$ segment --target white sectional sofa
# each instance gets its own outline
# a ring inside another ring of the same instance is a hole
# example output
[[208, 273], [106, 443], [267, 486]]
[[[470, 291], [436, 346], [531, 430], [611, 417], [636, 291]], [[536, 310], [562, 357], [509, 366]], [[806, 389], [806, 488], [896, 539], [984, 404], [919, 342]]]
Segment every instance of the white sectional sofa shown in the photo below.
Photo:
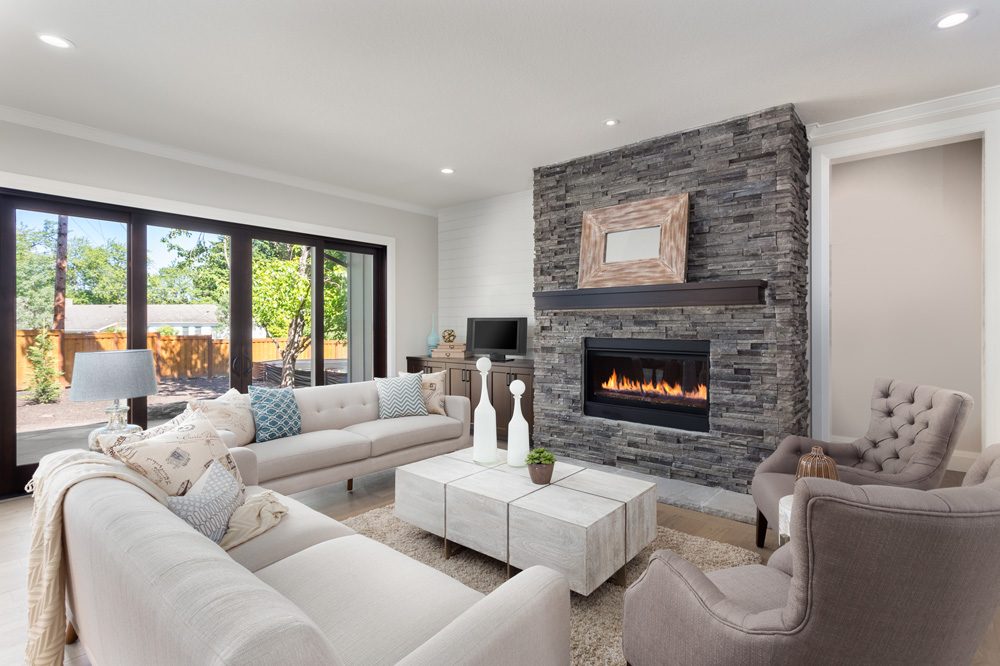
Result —
[[[390, 666], [468, 666], [567, 665], [570, 658], [570, 596], [566, 578], [543, 566], [525, 570], [485, 597], [442, 573], [362, 535], [290, 498], [280, 498], [290, 511], [275, 528], [227, 552], [199, 533], [138, 487], [117, 479], [101, 478], [80, 482], [67, 492], [64, 508], [68, 603], [72, 619], [92, 663], [102, 666]], [[253, 452], [240, 447], [233, 452], [250, 495], [259, 491]], [[395, 448], [372, 459], [403, 454]], [[365, 414], [362, 404], [352, 413]], [[347, 467], [365, 460], [342, 462]]]
[[294, 493], [376, 472], [471, 446], [470, 422], [471, 412], [470, 400], [461, 396], [445, 396], [445, 415], [414, 416], [380, 420], [377, 390], [373, 381], [296, 389], [294, 393], [301, 415], [301, 434], [263, 442], [255, 442], [239, 448], [254, 453], [256, 469], [261, 486], [285, 494]]

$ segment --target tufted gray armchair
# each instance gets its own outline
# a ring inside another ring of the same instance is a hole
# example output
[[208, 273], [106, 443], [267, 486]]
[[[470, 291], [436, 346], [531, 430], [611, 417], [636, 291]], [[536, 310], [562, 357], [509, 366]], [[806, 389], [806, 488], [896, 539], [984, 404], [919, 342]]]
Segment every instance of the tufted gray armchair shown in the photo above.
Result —
[[798, 460], [814, 446], [821, 446], [826, 454], [836, 461], [840, 480], [853, 485], [885, 485], [928, 490], [939, 486], [960, 434], [973, 408], [973, 398], [962, 392], [877, 377], [871, 401], [871, 419], [866, 436], [850, 443], [833, 443], [795, 436], [786, 437], [773, 453], [759, 465], [754, 474], [751, 489], [757, 508], [757, 547], [763, 547], [768, 524], [777, 527], [779, 499], [784, 496], [793, 494]]
[[657, 551], [651, 558], [647, 571], [625, 592], [622, 642], [626, 660], [633, 666], [837, 666], [851, 664], [958, 666], [971, 663], [1000, 601], [1000, 444], [987, 449], [966, 475], [963, 487], [927, 491], [889, 486], [853, 486], [826, 479], [806, 478], [795, 484], [790, 543], [775, 551], [766, 566], [750, 565], [705, 573], [671, 551]]

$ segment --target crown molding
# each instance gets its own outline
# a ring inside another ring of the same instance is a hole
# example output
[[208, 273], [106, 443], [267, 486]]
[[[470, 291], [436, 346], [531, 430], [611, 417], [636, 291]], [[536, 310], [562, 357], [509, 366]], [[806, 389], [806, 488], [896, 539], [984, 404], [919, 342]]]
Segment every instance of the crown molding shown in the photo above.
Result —
[[1000, 85], [959, 94], [839, 121], [823, 124], [814, 123], [807, 125], [807, 135], [810, 141], [825, 140], [850, 134], [878, 129], [897, 124], [933, 118], [941, 115], [953, 113], [971, 113], [993, 105], [1000, 105]]
[[11, 123], [184, 163], [333, 196], [433, 217], [437, 216], [438, 211], [432, 208], [356, 190], [216, 157], [209, 155], [104, 130], [10, 107], [0, 106], [0, 120]]

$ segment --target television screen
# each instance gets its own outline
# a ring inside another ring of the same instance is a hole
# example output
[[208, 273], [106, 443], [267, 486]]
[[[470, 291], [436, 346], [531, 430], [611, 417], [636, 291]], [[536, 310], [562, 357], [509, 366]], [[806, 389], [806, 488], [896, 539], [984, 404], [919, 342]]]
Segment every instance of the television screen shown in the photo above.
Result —
[[469, 318], [467, 332], [467, 351], [473, 354], [489, 354], [492, 361], [503, 361], [508, 360], [504, 354], [524, 355], [526, 351], [527, 317], [518, 318]]
[[480, 349], [499, 350], [516, 350], [518, 346], [518, 322], [515, 318], [507, 320], [479, 320], [475, 322], [474, 339], [475, 347]]

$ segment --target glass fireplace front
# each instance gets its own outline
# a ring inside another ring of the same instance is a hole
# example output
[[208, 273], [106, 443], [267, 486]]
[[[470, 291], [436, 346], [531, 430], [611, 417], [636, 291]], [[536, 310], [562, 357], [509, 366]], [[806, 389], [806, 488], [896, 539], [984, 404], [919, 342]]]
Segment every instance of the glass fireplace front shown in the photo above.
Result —
[[593, 416], [703, 432], [709, 431], [709, 406], [710, 402], [709, 357], [710, 343], [706, 341], [683, 341], [615, 339], [586, 339], [584, 366], [584, 413]]

